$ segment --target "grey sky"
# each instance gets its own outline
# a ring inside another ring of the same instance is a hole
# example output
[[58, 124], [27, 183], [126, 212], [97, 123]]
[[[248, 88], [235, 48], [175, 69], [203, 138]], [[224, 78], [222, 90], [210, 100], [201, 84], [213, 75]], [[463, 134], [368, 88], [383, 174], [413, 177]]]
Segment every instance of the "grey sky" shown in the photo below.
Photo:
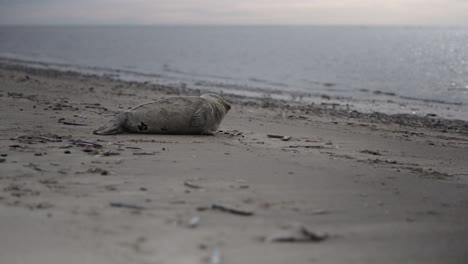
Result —
[[0, 0], [0, 24], [416, 24], [420, 25], [433, 24], [450, 24], [455, 25], [468, 24], [468, 0], [74, 0]]

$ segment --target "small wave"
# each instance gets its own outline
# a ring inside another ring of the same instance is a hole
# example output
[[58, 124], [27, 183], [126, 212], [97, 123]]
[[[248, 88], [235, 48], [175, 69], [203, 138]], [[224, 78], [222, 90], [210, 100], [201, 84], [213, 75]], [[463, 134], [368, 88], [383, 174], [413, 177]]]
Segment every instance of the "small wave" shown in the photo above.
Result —
[[0, 54], [0, 60], [9, 63], [18, 64], [31, 67], [52, 68], [58, 70], [67, 70], [76, 71], [81, 73], [85, 73], [103, 75], [107, 75], [120, 77], [123, 74], [139, 76], [143, 77], [156, 78], [160, 78], [164, 76], [156, 73], [147, 73], [133, 70], [123, 69], [118, 69], [106, 67], [96, 66], [89, 66], [66, 63], [54, 61], [40, 60], [36, 60], [30, 57], [18, 55], [11, 55], [3, 56], [6, 54]]
[[428, 103], [434, 103], [438, 104], [451, 105], [462, 106], [463, 104], [464, 103], [458, 102], [452, 102], [440, 100], [432, 99], [417, 98], [413, 97], [405, 96], [398, 96], [402, 99], [417, 101]]
[[8, 59], [27, 62], [43, 63], [58, 64], [65, 64], [65, 61], [52, 57], [44, 55], [38, 54], [27, 55], [23, 54], [19, 54], [7, 52], [0, 52], [0, 58], [4, 59]]
[[272, 86], [280, 87], [284, 87], [285, 88], [289, 87], [289, 85], [285, 83], [272, 81], [258, 78], [253, 77], [248, 79], [250, 80], [248, 81], [255, 82]]
[[367, 93], [371, 93], [376, 96], [386, 96], [399, 98], [405, 100], [415, 101], [427, 103], [441, 104], [446, 105], [453, 105], [460, 106], [465, 105], [461, 102], [453, 102], [441, 100], [434, 99], [420, 98], [400, 95], [394, 92], [389, 92], [377, 90], [359, 89], [360, 92]]
[[272, 93], [283, 93], [284, 91], [276, 89], [271, 89], [263, 87], [253, 86], [252, 86], [245, 84], [232, 83], [226, 82], [222, 82], [206, 80], [199, 80], [194, 82], [194, 86], [206, 87], [219, 88], [236, 90], [251, 91], [255, 92]]
[[199, 78], [206, 78], [223, 80], [236, 81], [240, 81], [240, 79], [237, 79], [232, 77], [219, 75], [209, 74], [205, 74], [193, 72], [189, 72], [181, 70], [171, 65], [167, 64], [163, 64], [163, 71], [165, 72], [172, 73], [184, 76], [189, 76]]

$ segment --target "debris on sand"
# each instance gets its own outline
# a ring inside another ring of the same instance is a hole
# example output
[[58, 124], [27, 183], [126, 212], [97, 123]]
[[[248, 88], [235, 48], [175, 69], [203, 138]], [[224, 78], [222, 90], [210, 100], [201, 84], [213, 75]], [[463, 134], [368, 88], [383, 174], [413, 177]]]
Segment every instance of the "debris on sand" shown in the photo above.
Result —
[[39, 167], [39, 165], [30, 162], [29, 164], [23, 166], [29, 168], [30, 168], [36, 171], [43, 172], [44, 170]]
[[330, 212], [330, 211], [322, 209], [317, 209], [319, 210], [315, 210], [309, 213], [312, 215], [322, 215], [329, 214]]
[[371, 150], [363, 150], [359, 152], [361, 152], [361, 153], [373, 155], [377, 156], [381, 156], [382, 154], [380, 152]]
[[93, 168], [89, 168], [85, 173], [94, 173], [99, 174], [104, 176], [109, 175], [109, 171], [101, 168], [95, 167], [91, 167]]
[[271, 235], [264, 238], [264, 242], [283, 243], [314, 243], [321, 242], [329, 238], [329, 235], [325, 233], [319, 233], [312, 231], [307, 227], [301, 224], [297, 224], [299, 225], [294, 225], [286, 227], [286, 229], [276, 234]]
[[287, 147], [291, 148], [295, 148], [294, 149], [298, 148], [315, 149], [324, 149], [327, 147], [320, 145], [291, 145]]
[[22, 150], [29, 149], [27, 148], [29, 147], [16, 144], [12, 144], [14, 145], [9, 145], [10, 150]]
[[211, 208], [212, 210], [216, 210], [222, 212], [229, 213], [242, 216], [250, 216], [254, 215], [254, 212], [245, 210], [237, 209], [232, 207], [219, 204], [212, 204]]
[[106, 151], [102, 153], [102, 156], [116, 156], [121, 154], [118, 152], [108, 151]]
[[274, 134], [267, 134], [267, 137], [270, 138], [281, 139], [283, 141], [288, 141], [293, 137], [289, 136], [286, 136]]
[[33, 101], [37, 101], [37, 95], [24, 95], [23, 93], [9, 92], [8, 91], [7, 96], [16, 99], [25, 99]]
[[125, 148], [130, 149], [141, 150], [141, 148], [137, 147], [130, 146], [126, 146]]
[[85, 124], [79, 123], [68, 121], [67, 122], [64, 118], [60, 118], [58, 121], [58, 123], [65, 124], [63, 125], [78, 126], [88, 126]]
[[200, 216], [195, 216], [193, 217], [192, 217], [189, 221], [187, 225], [187, 227], [191, 228], [195, 228], [198, 227], [198, 226], [200, 222]]
[[43, 135], [39, 134], [40, 135], [26, 135], [20, 136], [14, 139], [17, 141], [24, 144], [35, 144], [39, 143], [58, 142], [62, 142], [63, 137], [53, 134], [47, 134]]
[[7, 94], [8, 97], [19, 98], [23, 98], [23, 93], [9, 92]]
[[99, 149], [103, 148], [104, 147], [100, 144], [93, 142], [88, 141], [84, 141], [80, 139], [70, 139], [69, 142], [73, 145], [80, 147], [91, 147]]
[[10, 184], [2, 189], [4, 190], [2, 191], [9, 193], [11, 196], [19, 198], [19, 197], [26, 196], [39, 196], [40, 194], [40, 192], [29, 188], [27, 186], [20, 184], [15, 184], [17, 183], [13, 184]]
[[145, 207], [137, 205], [124, 203], [118, 202], [111, 202], [110, 205], [112, 207], [124, 208], [131, 209], [142, 210], [146, 209]]
[[221, 264], [221, 253], [219, 249], [219, 248], [215, 247], [217, 248], [214, 248], [211, 254], [209, 261], [210, 264]]
[[87, 147], [82, 150], [82, 151], [89, 154], [94, 155], [98, 155], [99, 153], [99, 151], [95, 149], [89, 148], [91, 147]]
[[84, 105], [85, 108], [92, 109], [97, 109], [101, 110], [108, 111], [108, 108], [101, 106], [101, 104], [97, 103], [80, 103], [80, 105]]
[[54, 205], [50, 203], [46, 202], [41, 202], [35, 205], [36, 210], [37, 209], [48, 209], [54, 207]]
[[184, 187], [185, 186], [189, 188], [196, 189], [203, 189], [203, 187], [199, 185], [197, 185], [188, 181], [185, 181], [184, 183]]
[[156, 152], [136, 152], [132, 154], [134, 155], [138, 155], [142, 156], [149, 155], [156, 155]]
[[[83, 148], [82, 151], [87, 153], [90, 154], [95, 155], [99, 154], [99, 153], [98, 149], [102, 149], [103, 147], [103, 145], [99, 144], [94, 142], [84, 141], [80, 139], [70, 139], [69, 142], [70, 143], [75, 146], [81, 147]], [[107, 152], [109, 155], [108, 154], [107, 156], [109, 156], [114, 153], [109, 151]], [[103, 155], [106, 156], [105, 152]]]
[[221, 133], [232, 137], [236, 136], [240, 136], [244, 137], [243, 134], [244, 133], [237, 130], [225, 130], [227, 131], [221, 130], [219, 130], [216, 132]]
[[273, 138], [280, 139], [284, 138], [284, 136], [275, 134], [267, 134], [268, 139], [269, 138]]

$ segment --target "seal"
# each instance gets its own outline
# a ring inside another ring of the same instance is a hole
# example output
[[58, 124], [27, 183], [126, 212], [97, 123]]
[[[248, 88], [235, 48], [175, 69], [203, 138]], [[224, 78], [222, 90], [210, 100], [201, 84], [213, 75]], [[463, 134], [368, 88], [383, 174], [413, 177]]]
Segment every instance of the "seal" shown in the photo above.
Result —
[[171, 97], [148, 103], [142, 104], [132, 109], [119, 114], [105, 125], [92, 132], [95, 134], [102, 135], [110, 135], [124, 133], [165, 134], [197, 134], [214, 135], [224, 117], [231, 108], [230, 104], [219, 95], [211, 93], [207, 93], [200, 96], [191, 96]]

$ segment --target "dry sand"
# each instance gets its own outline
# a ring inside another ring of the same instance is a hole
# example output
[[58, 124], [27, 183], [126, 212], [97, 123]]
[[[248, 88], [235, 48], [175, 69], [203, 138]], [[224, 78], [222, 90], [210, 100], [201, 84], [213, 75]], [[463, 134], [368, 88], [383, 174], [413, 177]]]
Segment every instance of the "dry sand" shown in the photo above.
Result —
[[[285, 263], [468, 263], [468, 125], [463, 122], [406, 116], [369, 115], [338, 110], [330, 110], [320, 106], [290, 105], [282, 102], [226, 97], [234, 104], [216, 136], [173, 136], [124, 134], [113, 136], [98, 136], [91, 133], [116, 113], [138, 104], [175, 94], [197, 94], [192, 90], [118, 81], [107, 78], [46, 70], [36, 70], [4, 64], [0, 68], [0, 236], [0, 263]], [[261, 239], [276, 234], [291, 223], [301, 223], [314, 232], [330, 234], [328, 239], [318, 242], [280, 243], [266, 242]], [[213, 203], [254, 213], [248, 217], [212, 209]], [[291, 136], [288, 141], [267, 137], [267, 133]]]

